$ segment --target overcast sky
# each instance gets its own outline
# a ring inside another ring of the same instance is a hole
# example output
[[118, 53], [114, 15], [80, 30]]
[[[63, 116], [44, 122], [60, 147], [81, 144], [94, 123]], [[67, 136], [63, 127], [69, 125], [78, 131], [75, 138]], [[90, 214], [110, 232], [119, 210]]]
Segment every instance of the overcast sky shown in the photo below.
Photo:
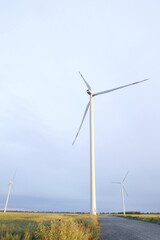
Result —
[[48, 0], [44, 1], [40, 0], [13, 1], [12, 0], [0, 1], [0, 166], [1, 170], [0, 179], [0, 208], [4, 208], [9, 182], [15, 174], [14, 187], [9, 200], [8, 208], [48, 211], [90, 211], [90, 173], [89, 114], [86, 118], [76, 143], [72, 146], [73, 140], [81, 122], [89, 97], [86, 92], [86, 86], [78, 73], [80, 71], [91, 86], [94, 92], [101, 91], [149, 78], [149, 81], [111, 93], [95, 97], [94, 102], [96, 183], [97, 211], [114, 212], [122, 211], [122, 202], [120, 185], [112, 184], [112, 181], [122, 181], [127, 171], [130, 171], [124, 183], [129, 196], [125, 196], [126, 210], [136, 210], [148, 212], [160, 212], [160, 114], [160, 96], [159, 92], [160, 84], [159, 78], [160, 74], [160, 4], [159, 0], [67, 0]]

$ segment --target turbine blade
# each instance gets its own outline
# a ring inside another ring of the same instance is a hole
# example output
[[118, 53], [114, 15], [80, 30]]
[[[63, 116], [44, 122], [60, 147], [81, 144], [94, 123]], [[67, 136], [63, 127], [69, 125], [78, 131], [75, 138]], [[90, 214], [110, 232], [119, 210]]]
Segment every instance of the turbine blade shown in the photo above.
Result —
[[73, 146], [78, 136], [83, 123], [86, 116], [88, 110], [90, 106], [90, 101], [87, 105], [87, 106], [85, 110], [84, 117], [83, 115], [82, 122], [81, 123], [78, 131], [72, 144]]
[[143, 80], [129, 84], [115, 88], [108, 90], [100, 92], [93, 94], [93, 96], [95, 96], [107, 93], [117, 90], [119, 90], [119, 89], [134, 85], [148, 80], [150, 79], [145, 79]]
[[11, 181], [13, 182], [15, 178], [17, 170], [16, 170]]
[[129, 196], [123, 184], [123, 188], [127, 196], [128, 198]]
[[12, 181], [12, 185], [13, 193], [14, 195], [14, 186]]
[[130, 171], [128, 171], [125, 176], [122, 182], [122, 184], [125, 180], [129, 172]]
[[111, 183], [118, 184], [122, 184], [119, 182], [113, 182]]
[[90, 86], [84, 78], [82, 74], [79, 72], [80, 75], [84, 81], [89, 90], [91, 90], [91, 87]]

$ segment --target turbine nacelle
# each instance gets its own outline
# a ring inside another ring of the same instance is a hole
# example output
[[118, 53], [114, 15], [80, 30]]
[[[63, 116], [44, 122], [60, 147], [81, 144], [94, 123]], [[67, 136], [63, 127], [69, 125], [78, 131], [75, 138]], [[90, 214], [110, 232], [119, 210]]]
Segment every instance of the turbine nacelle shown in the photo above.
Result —
[[93, 96], [93, 92], [89, 89], [88, 88], [87, 93], [91, 96]]

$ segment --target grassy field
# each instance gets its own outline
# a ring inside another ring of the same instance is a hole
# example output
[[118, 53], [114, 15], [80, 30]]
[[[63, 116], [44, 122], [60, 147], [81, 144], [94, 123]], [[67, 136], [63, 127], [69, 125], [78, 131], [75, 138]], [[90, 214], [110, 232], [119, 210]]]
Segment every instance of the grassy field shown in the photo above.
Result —
[[147, 222], [155, 223], [160, 225], [160, 214], [141, 214], [143, 213], [137, 214], [130, 214], [128, 212], [125, 216], [122, 214], [107, 214], [103, 213], [105, 214], [99, 214], [99, 216], [114, 216], [123, 217], [131, 219], [144, 221]]
[[128, 218], [132, 219], [139, 220], [147, 222], [155, 223], [160, 225], [160, 214], [128, 214], [124, 216], [125, 215], [122, 215], [118, 214], [117, 216]]
[[7, 213], [0, 212], [0, 239], [3, 240], [52, 240], [64, 240], [68, 239], [73, 240], [87, 240], [91, 239], [98, 240], [100, 239], [100, 233], [98, 221], [96, 216], [91, 216], [88, 214], [72, 214], [40, 213], [36, 213], [6, 212]]

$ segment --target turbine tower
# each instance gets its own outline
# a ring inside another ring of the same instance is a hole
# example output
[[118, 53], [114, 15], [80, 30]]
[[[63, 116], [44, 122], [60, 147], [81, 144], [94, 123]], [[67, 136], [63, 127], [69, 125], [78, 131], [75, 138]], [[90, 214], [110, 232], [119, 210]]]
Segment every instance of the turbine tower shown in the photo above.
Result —
[[127, 196], [128, 196], [127, 192], [124, 186], [124, 182], [128, 174], [128, 172], [127, 172], [122, 182], [111, 182], [113, 183], [122, 185], [121, 186], [122, 199], [123, 205], [123, 213], [125, 216], [125, 206], [124, 195], [124, 191], [125, 191]]
[[83, 123], [89, 108], [90, 106], [90, 214], [95, 215], [96, 215], [96, 198], [95, 179], [95, 165], [94, 148], [94, 131], [93, 112], [93, 97], [103, 94], [111, 92], [123, 88], [137, 84], [148, 80], [149, 79], [140, 80], [142, 81], [132, 83], [127, 85], [122, 86], [108, 90], [100, 92], [94, 93], [93, 92], [91, 89], [90, 85], [88, 83], [84, 78], [80, 72], [79, 73], [87, 87], [88, 88], [87, 93], [89, 94], [90, 98], [90, 99], [89, 103], [88, 103], [78, 131], [76, 135], [72, 145], [74, 144], [78, 136]]
[[11, 187], [12, 186], [13, 188], [13, 180], [11, 180], [9, 184], [9, 188], [7, 197], [5, 206], [4, 213], [7, 211], [7, 207], [10, 193]]

